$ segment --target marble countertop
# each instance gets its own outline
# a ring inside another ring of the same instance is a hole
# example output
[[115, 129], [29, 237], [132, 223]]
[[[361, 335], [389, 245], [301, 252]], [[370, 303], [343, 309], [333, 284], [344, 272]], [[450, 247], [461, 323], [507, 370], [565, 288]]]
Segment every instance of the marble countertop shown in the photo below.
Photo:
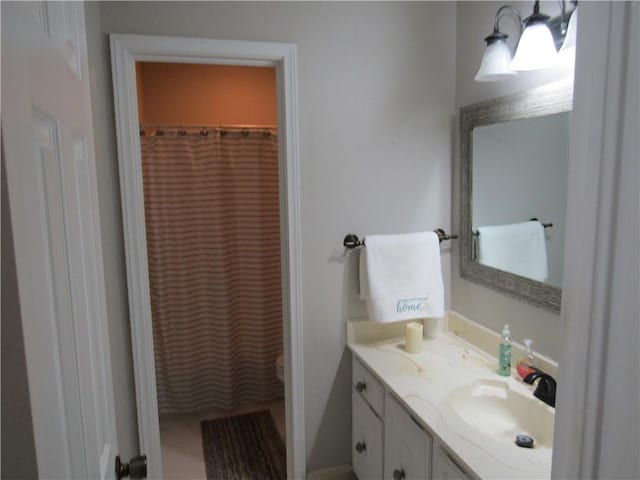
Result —
[[432, 432], [477, 476], [484, 479], [501, 478], [550, 479], [552, 450], [548, 448], [525, 449], [488, 437], [463, 421], [445, 402], [452, 391], [478, 380], [500, 380], [508, 383], [510, 388], [531, 397], [532, 387], [521, 382], [513, 373], [511, 377], [501, 377], [495, 372], [497, 365], [496, 359], [450, 332], [441, 332], [436, 339], [423, 339], [423, 351], [414, 355], [404, 351], [404, 337], [370, 343], [349, 342], [349, 348], [385, 385], [425, 427]]

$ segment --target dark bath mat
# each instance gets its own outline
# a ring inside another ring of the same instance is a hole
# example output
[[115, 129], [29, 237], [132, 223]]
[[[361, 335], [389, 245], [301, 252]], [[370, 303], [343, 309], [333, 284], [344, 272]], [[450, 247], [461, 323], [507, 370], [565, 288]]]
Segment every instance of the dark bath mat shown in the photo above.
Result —
[[279, 435], [272, 417], [268, 410], [212, 420], [202, 420], [201, 425], [206, 476], [208, 480], [280, 480], [286, 478], [286, 452], [284, 444]]

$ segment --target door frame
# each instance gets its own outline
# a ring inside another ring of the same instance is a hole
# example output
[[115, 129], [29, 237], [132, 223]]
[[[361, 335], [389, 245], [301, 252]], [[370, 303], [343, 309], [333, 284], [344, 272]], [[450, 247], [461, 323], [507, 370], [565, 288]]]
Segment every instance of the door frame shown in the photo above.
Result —
[[297, 93], [296, 46], [291, 44], [140, 35], [110, 34], [118, 152], [132, 343], [140, 448], [148, 457], [149, 478], [162, 478], [161, 455], [147, 255], [137, 97], [135, 61], [276, 67], [281, 239], [284, 353], [285, 359], [285, 395], [287, 474], [289, 478], [305, 478], [305, 453], [302, 314], [299, 163], [297, 121]]
[[575, 105], [571, 119], [569, 175], [561, 321], [564, 325], [564, 342], [559, 363], [559, 375], [553, 445], [552, 478], [636, 478], [639, 470], [638, 375], [638, 244], [639, 230], [637, 185], [638, 159], [638, 94], [640, 6], [635, 2], [581, 2], [579, 15], [574, 96]]

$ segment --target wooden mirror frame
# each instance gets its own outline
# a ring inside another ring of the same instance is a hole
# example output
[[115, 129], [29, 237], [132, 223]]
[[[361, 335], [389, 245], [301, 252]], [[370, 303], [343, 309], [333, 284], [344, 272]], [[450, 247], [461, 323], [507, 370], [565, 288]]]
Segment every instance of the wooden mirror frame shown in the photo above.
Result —
[[460, 222], [460, 274], [463, 278], [499, 291], [539, 307], [559, 313], [561, 304], [561, 289], [550, 285], [482, 264], [472, 259], [472, 145], [473, 128], [481, 126], [555, 114], [572, 111], [573, 105], [573, 83], [564, 81], [555, 83], [518, 93], [460, 108], [461, 175]]

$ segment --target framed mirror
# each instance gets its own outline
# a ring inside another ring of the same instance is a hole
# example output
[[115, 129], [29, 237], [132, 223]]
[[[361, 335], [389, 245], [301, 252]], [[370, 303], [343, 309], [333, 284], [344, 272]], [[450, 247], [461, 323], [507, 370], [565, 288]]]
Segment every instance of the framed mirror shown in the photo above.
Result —
[[561, 82], [461, 108], [460, 113], [461, 167], [460, 240], [461, 276], [551, 311], [560, 312], [569, 147], [569, 119], [573, 101], [572, 82]]

